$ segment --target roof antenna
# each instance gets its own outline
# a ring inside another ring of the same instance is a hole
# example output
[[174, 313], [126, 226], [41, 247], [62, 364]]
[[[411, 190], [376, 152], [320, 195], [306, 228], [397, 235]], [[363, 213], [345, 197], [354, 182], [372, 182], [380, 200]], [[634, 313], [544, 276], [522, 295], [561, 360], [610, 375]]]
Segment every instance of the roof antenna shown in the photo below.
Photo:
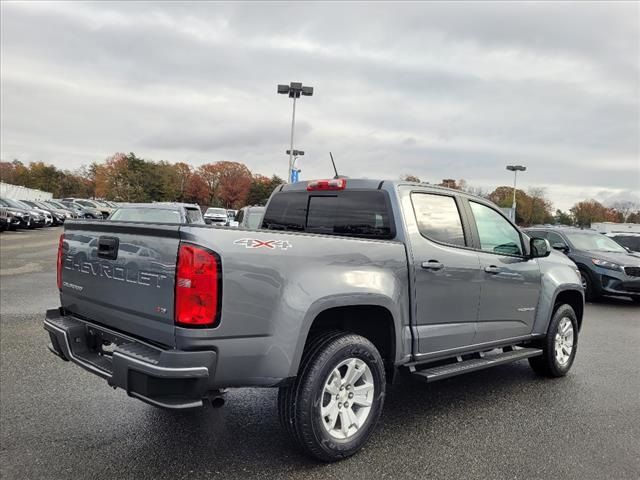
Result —
[[331, 151], [330, 153], [329, 151], [331, 160], [335, 174], [334, 179], [340, 178], [336, 168], [334, 160], [334, 159]]

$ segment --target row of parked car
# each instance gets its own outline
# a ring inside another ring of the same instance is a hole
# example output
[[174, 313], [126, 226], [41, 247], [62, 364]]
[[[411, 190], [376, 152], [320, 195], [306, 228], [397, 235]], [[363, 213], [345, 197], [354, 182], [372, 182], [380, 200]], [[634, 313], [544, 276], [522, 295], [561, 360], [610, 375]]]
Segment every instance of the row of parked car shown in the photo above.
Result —
[[261, 206], [247, 206], [239, 210], [211, 207], [206, 209], [203, 216], [201, 208], [197, 205], [173, 202], [159, 202], [154, 203], [123, 204], [107, 219], [117, 221], [130, 221], [193, 224], [205, 224], [213, 226], [226, 226], [242, 228], [256, 229], [260, 227], [264, 213], [265, 207]]
[[0, 230], [30, 229], [61, 225], [68, 219], [76, 218], [97, 219], [106, 219], [120, 206], [114, 202], [71, 198], [39, 200], [21, 200], [0, 197]]

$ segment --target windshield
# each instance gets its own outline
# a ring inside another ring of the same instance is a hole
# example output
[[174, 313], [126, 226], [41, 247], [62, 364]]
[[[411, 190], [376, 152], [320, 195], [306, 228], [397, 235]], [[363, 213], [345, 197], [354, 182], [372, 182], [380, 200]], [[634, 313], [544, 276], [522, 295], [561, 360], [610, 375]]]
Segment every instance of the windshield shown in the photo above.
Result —
[[14, 208], [25, 209], [30, 209], [33, 207], [29, 207], [16, 201], [12, 199], [11, 199], [6, 198], [2, 200], [9, 206]]
[[206, 215], [225, 215], [226, 217], [227, 213], [226, 210], [221, 208], [208, 208], [205, 214]]
[[76, 200], [77, 203], [81, 205], [93, 208], [97, 208], [97, 205], [87, 200]]
[[157, 208], [142, 208], [122, 208], [115, 211], [109, 218], [109, 220], [120, 221], [144, 222], [159, 223], [181, 223], [180, 213], [176, 210]]
[[567, 237], [576, 249], [588, 251], [612, 252], [621, 253], [626, 253], [626, 250], [612, 239], [601, 234], [593, 233], [583, 233], [565, 232], [566, 237]]

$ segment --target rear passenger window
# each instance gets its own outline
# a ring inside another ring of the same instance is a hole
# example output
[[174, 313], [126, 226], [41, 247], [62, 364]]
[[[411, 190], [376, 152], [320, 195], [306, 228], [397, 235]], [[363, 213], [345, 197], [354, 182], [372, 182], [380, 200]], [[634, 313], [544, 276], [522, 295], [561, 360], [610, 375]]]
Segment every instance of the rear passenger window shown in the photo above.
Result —
[[466, 245], [460, 214], [454, 198], [449, 196], [425, 193], [412, 193], [411, 197], [419, 230], [422, 235], [430, 239], [449, 244], [462, 246]]

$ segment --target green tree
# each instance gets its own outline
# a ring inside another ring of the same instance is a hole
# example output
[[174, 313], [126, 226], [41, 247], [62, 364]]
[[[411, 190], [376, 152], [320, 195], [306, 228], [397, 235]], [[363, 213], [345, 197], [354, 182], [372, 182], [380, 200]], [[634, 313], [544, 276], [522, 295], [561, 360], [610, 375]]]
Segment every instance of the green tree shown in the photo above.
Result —
[[284, 183], [282, 179], [276, 175], [274, 175], [270, 178], [259, 174], [254, 174], [252, 180], [247, 200], [247, 205], [265, 205], [270, 196], [275, 189], [275, 188]]
[[569, 225], [570, 226], [574, 224], [572, 216], [568, 213], [561, 211], [563, 210], [557, 209], [554, 216], [554, 222], [557, 224], [565, 225]]

